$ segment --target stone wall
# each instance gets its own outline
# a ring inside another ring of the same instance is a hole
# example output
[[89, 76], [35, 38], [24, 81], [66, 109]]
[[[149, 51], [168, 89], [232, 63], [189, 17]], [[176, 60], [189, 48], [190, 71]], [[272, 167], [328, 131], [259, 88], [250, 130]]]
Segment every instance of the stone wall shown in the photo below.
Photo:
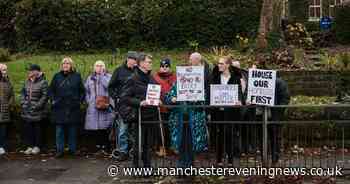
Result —
[[347, 81], [350, 81], [350, 72], [346, 72], [324, 71], [280, 71], [279, 74], [281, 78], [287, 81], [291, 95], [292, 96], [300, 95], [311, 96], [335, 96], [339, 93], [337, 91], [347, 87], [350, 83]]

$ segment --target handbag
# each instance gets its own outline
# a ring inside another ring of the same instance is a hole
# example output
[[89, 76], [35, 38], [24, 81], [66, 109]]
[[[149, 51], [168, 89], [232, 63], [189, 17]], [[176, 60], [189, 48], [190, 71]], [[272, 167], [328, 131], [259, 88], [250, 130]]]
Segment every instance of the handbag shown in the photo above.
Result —
[[97, 93], [96, 80], [94, 83], [94, 88], [96, 96], [95, 101], [96, 108], [99, 110], [107, 110], [110, 104], [109, 97], [107, 96], [101, 96], [97, 95]]

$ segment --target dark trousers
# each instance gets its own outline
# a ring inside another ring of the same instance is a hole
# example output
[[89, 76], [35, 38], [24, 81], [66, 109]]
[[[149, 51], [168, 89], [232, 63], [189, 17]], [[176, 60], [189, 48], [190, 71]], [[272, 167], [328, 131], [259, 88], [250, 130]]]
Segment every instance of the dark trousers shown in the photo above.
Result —
[[88, 130], [88, 135], [90, 140], [93, 140], [96, 146], [98, 145], [101, 146], [106, 147], [104, 148], [109, 149], [110, 147], [109, 141], [109, 137], [108, 130], [106, 129], [102, 129], [98, 130]]
[[[280, 157], [281, 143], [280, 139], [282, 138], [280, 137], [282, 126], [277, 124], [271, 124], [269, 125], [268, 126], [267, 132], [268, 140], [268, 153], [271, 153], [272, 158], [272, 162], [274, 163], [278, 162], [278, 161]], [[259, 146], [261, 151], [261, 155], [263, 153], [262, 149], [263, 143], [263, 132], [262, 125], [259, 125], [258, 136], [259, 136], [260, 144]], [[262, 120], [262, 117], [258, 117], [258, 120]]]
[[6, 141], [7, 128], [6, 124], [0, 124], [0, 148], [5, 148], [6, 146], [5, 147]]
[[165, 140], [165, 148], [170, 148], [170, 132], [168, 120], [169, 120], [169, 113], [162, 113], [161, 115], [163, 123], [164, 138]]
[[[238, 126], [232, 123], [216, 123], [216, 151], [217, 149], [216, 159], [218, 163], [223, 159], [226, 153], [228, 156], [228, 161], [232, 163], [233, 157], [233, 156], [238, 154], [239, 152], [238, 143], [239, 137], [238, 130]], [[217, 110], [213, 119], [215, 121], [234, 121], [233, 114], [229, 114], [226, 112], [221, 110]], [[237, 119], [239, 118], [238, 116]]]
[[41, 147], [42, 140], [41, 123], [43, 122], [24, 122], [25, 141], [25, 143], [30, 147]]
[[[153, 135], [151, 133], [152, 129], [153, 129], [155, 124], [142, 124], [141, 131], [141, 147], [142, 151], [141, 158], [143, 162], [143, 167], [147, 168], [151, 167], [151, 140]], [[133, 159], [133, 166], [136, 167], [140, 167], [139, 162], [138, 164], [139, 154], [139, 128], [138, 123], [133, 123], [129, 124], [130, 129], [129, 130], [132, 149]]]

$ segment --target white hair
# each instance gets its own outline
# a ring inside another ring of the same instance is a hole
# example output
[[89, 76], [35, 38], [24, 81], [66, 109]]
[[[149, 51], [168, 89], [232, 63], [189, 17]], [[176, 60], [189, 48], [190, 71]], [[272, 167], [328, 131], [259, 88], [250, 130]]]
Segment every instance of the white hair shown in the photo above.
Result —
[[105, 63], [101, 60], [99, 60], [95, 62], [94, 66], [96, 69], [97, 64], [98, 65], [102, 66], [103, 70], [107, 70], [106, 69]]
[[200, 53], [196, 52], [192, 53], [190, 56], [190, 60], [197, 60], [201, 61], [202, 59], [202, 55]]
[[0, 69], [7, 69], [7, 65], [5, 64], [0, 63]]
[[237, 67], [235, 68], [240, 68], [240, 62], [236, 60], [232, 62], [232, 66]]

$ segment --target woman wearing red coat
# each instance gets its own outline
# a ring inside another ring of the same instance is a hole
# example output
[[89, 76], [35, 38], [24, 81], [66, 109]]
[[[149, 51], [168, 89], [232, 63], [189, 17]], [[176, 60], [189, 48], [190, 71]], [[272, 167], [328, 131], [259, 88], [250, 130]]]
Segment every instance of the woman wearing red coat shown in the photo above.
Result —
[[[154, 74], [153, 79], [154, 77], [155, 81], [161, 85], [161, 100], [164, 101], [164, 98], [166, 94], [170, 91], [171, 87], [175, 84], [176, 80], [176, 75], [172, 72], [171, 71], [171, 60], [167, 58], [164, 59], [160, 61], [160, 68], [158, 72]], [[169, 147], [170, 142], [169, 131], [167, 124], [166, 122], [164, 127], [165, 133], [165, 147]], [[168, 110], [164, 107], [160, 107], [161, 116], [163, 121], [167, 121], [169, 115]], [[165, 150], [164, 149], [160, 149], [159, 155], [163, 155], [165, 154]]]

